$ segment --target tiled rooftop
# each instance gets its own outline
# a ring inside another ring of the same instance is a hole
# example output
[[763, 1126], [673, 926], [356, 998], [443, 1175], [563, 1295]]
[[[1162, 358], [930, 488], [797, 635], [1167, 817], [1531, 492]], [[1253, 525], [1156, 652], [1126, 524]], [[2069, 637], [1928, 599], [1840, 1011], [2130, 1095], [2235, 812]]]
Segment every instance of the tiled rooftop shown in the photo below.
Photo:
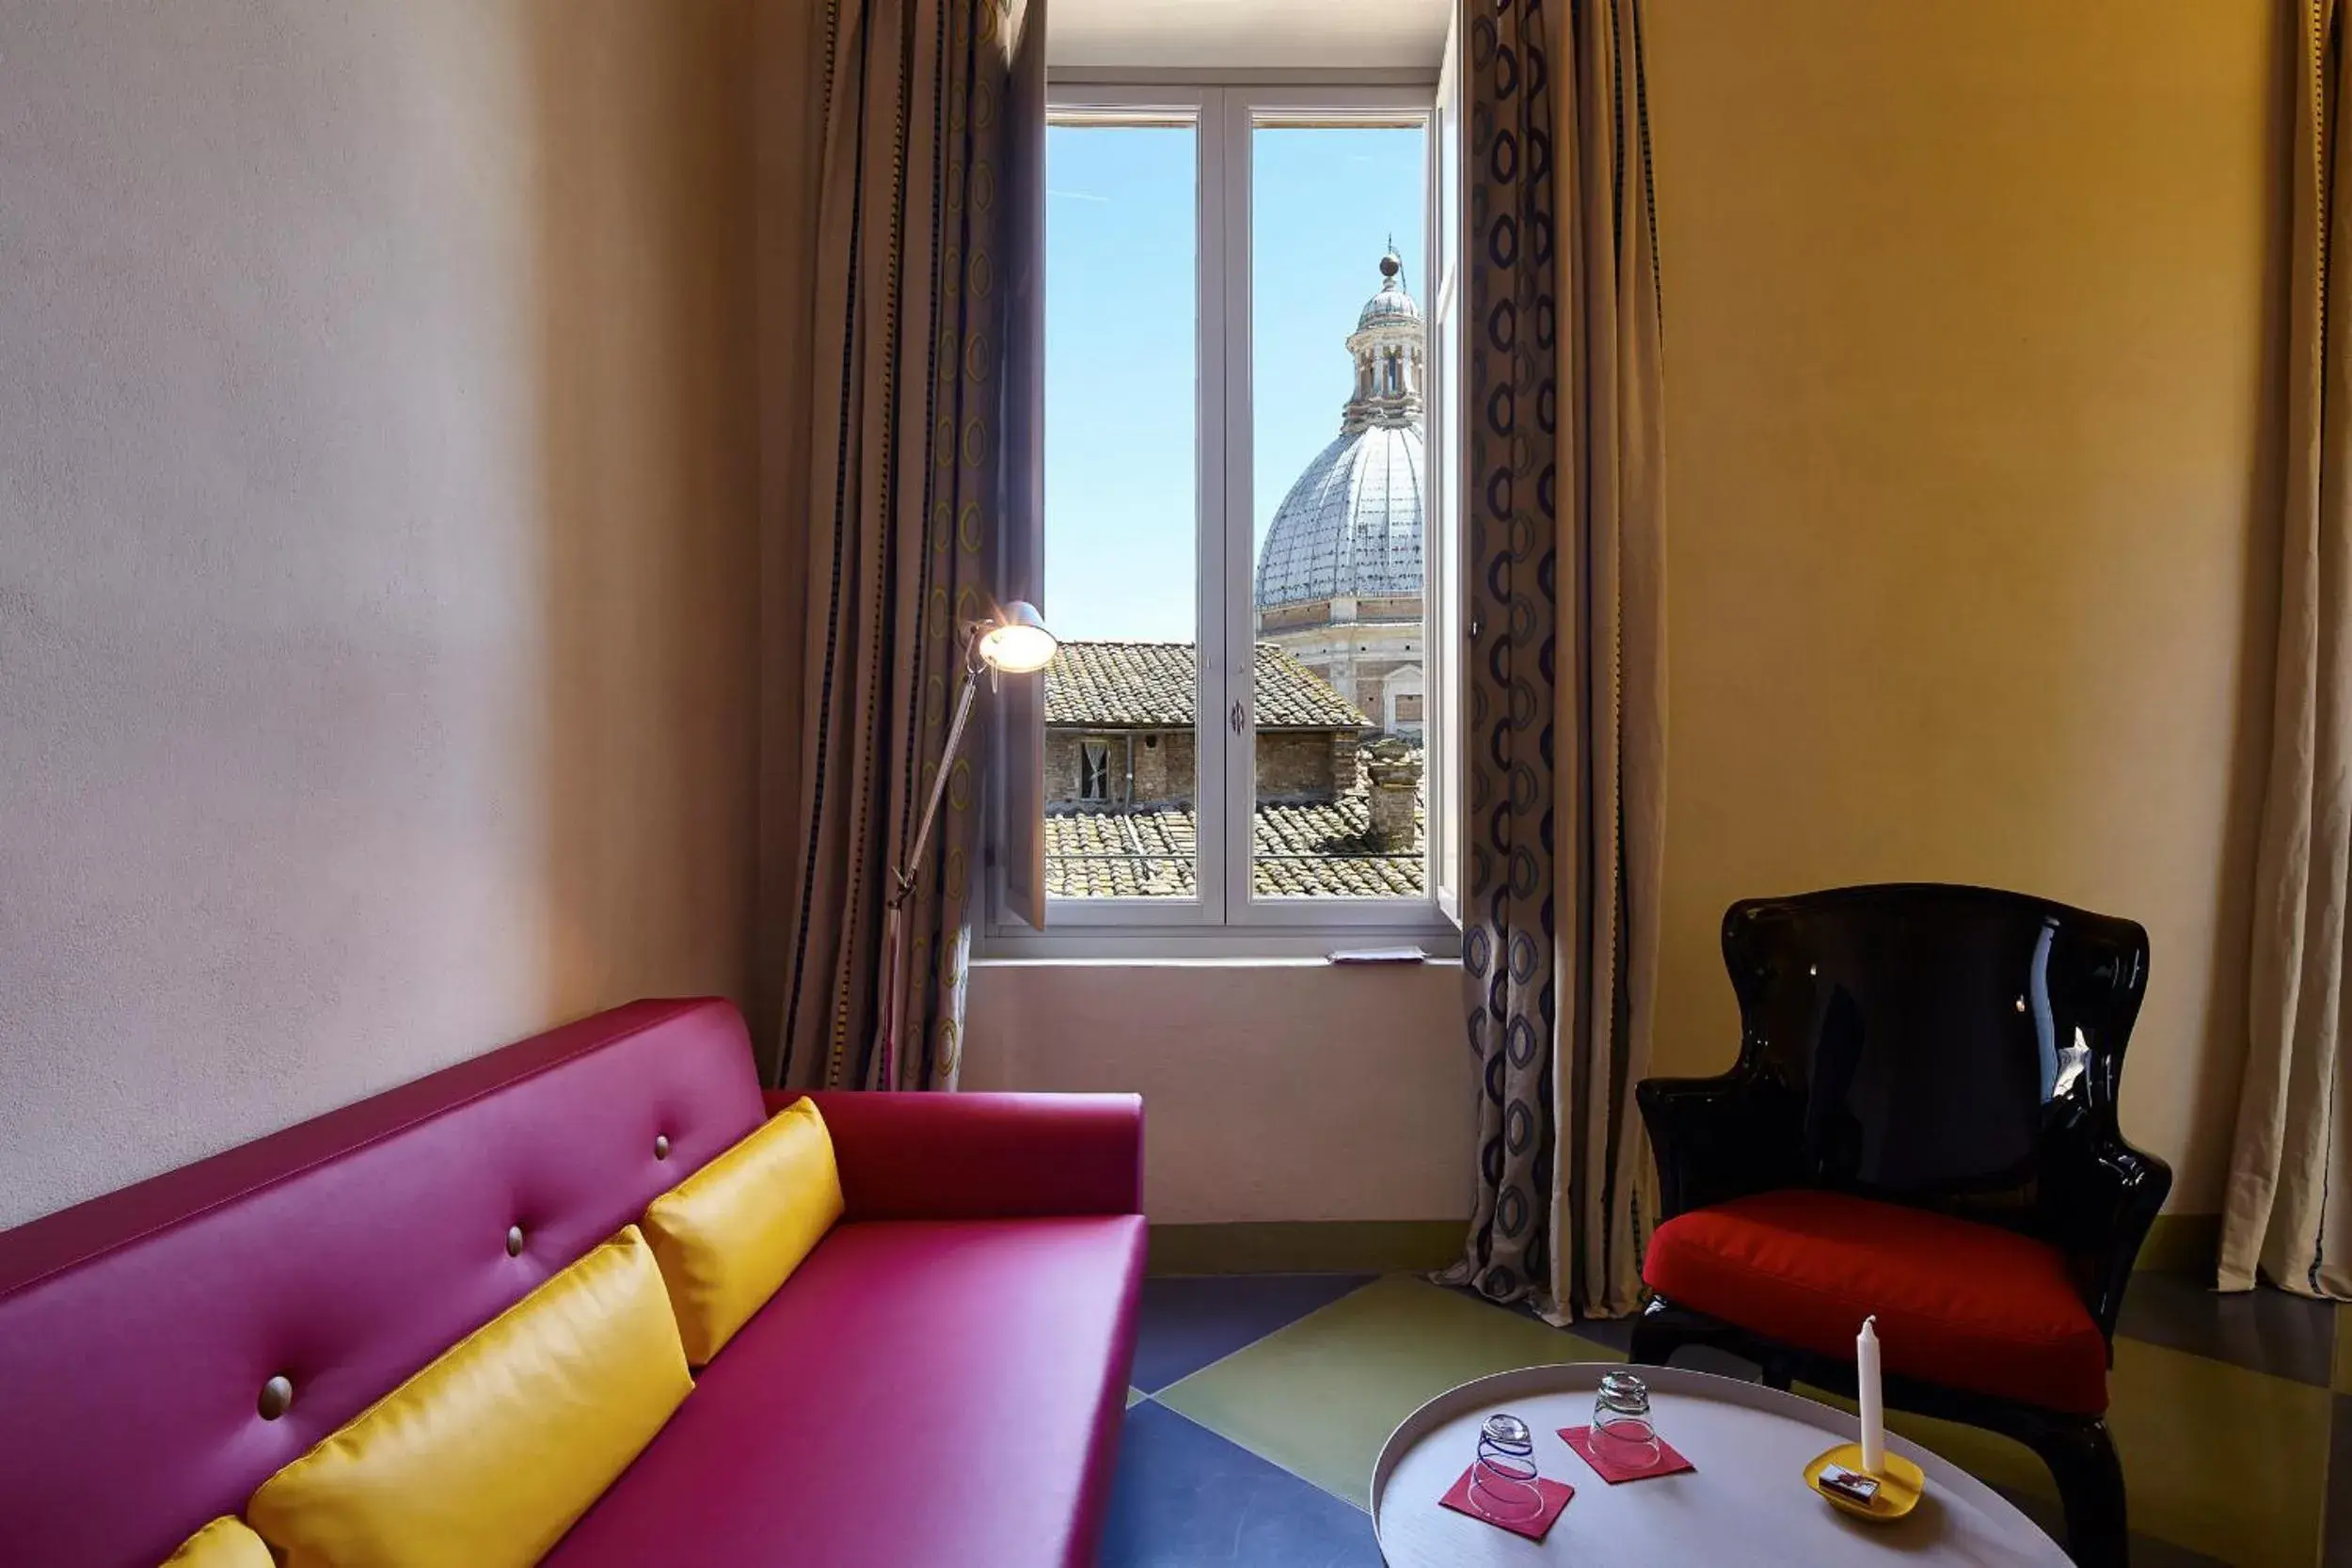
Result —
[[[1381, 853], [1369, 840], [1369, 810], [1361, 795], [1350, 795], [1325, 805], [1260, 805], [1253, 827], [1252, 887], [1259, 896], [1420, 896], [1424, 889], [1423, 825], [1417, 811], [1415, 847], [1402, 853]], [[1192, 896], [1195, 893], [1196, 815], [1189, 807], [1131, 813], [1093, 812], [1049, 815], [1044, 822], [1047, 889], [1050, 895], [1097, 897]]]
[[1369, 838], [1369, 809], [1361, 796], [1347, 796], [1322, 805], [1262, 805], [1256, 810], [1253, 827], [1253, 890], [1259, 896], [1418, 896], [1424, 891], [1423, 831], [1421, 809], [1416, 809], [1414, 847], [1401, 853], [1381, 853]]
[[[1196, 647], [1189, 641], [1064, 641], [1045, 674], [1045, 724], [1101, 729], [1182, 729], [1198, 723]], [[1286, 650], [1268, 642], [1255, 645], [1253, 689], [1255, 721], [1261, 729], [1362, 729], [1371, 722], [1332, 687]]]

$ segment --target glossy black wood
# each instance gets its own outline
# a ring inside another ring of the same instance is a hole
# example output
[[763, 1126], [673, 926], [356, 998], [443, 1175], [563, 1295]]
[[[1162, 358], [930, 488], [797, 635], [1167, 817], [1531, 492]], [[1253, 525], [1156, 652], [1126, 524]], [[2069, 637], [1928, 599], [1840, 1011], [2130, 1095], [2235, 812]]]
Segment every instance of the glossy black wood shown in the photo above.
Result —
[[[1645, 1080], [1636, 1093], [1660, 1166], [1662, 1219], [1747, 1194], [1788, 1187], [1826, 1187], [2006, 1227], [2056, 1245], [2109, 1345], [2134, 1259], [2172, 1180], [2167, 1164], [2123, 1141], [2116, 1120], [2122, 1058], [2148, 982], [2148, 939], [2139, 925], [2010, 892], [1939, 884], [1885, 884], [1736, 903], [1724, 915], [1722, 947], [1743, 1020], [1739, 1060], [1718, 1078]], [[1931, 1386], [1889, 1383], [1889, 1403], [2002, 1431], [2036, 1448], [2058, 1480], [2078, 1562], [2124, 1561], [2123, 1482], [2103, 1422]], [[1636, 1328], [1635, 1359], [1661, 1361], [1681, 1344], [1711, 1340], [1758, 1360], [1772, 1376], [1802, 1375], [1836, 1387], [1837, 1370], [1659, 1298]]]

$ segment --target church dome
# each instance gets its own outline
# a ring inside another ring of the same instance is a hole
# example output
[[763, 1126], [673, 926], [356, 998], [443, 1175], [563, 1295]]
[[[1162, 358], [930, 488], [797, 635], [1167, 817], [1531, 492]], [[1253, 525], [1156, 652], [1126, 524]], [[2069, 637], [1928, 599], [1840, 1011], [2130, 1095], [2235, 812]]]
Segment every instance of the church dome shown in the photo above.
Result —
[[1345, 597], [1420, 597], [1424, 586], [1423, 532], [1426, 462], [1421, 404], [1425, 333], [1420, 309], [1400, 282], [1401, 261], [1391, 251], [1380, 263], [1383, 285], [1365, 306], [1346, 344], [1357, 370], [1355, 390], [1343, 410], [1343, 432], [1307, 465], [1274, 514], [1258, 562], [1254, 598], [1258, 610]]
[[1420, 595], [1423, 587], [1423, 489], [1426, 466], [1422, 433], [1416, 427], [1374, 426], [1335, 439], [1313, 459], [1290, 490], [1276, 513], [1259, 561], [1254, 604], [1262, 610], [1342, 597]]

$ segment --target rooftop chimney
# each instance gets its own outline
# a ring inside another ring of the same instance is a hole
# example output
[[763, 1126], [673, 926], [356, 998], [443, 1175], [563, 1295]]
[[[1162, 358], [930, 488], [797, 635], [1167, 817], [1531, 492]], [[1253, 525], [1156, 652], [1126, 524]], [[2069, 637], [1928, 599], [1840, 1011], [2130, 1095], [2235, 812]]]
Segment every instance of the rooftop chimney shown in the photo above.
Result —
[[1406, 852], [1414, 846], [1418, 788], [1423, 768], [1421, 754], [1399, 738], [1386, 737], [1366, 748], [1361, 755], [1368, 781], [1371, 837], [1382, 851], [1391, 853]]

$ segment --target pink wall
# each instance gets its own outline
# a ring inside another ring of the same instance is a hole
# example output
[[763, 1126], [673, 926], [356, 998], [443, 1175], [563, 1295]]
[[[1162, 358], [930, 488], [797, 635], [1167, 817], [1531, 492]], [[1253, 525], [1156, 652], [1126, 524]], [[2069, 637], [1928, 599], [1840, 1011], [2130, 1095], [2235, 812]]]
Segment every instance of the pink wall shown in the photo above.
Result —
[[749, 846], [752, 454], [745, 67], [749, 0], [348, 0], [333, 5], [180, 1], [10, 7], [0, 68], [0, 1226], [23, 1219], [344, 1102], [570, 1016], [644, 993], [738, 990], [743, 974]]
[[1160, 1223], [1465, 1219], [1471, 1204], [1477, 1072], [1464, 1035], [1459, 966], [1340, 967], [1314, 960], [1213, 963], [985, 962], [974, 966], [961, 1083], [968, 1089], [1137, 1090], [1147, 1101], [1147, 1201], [1151, 1217]]

